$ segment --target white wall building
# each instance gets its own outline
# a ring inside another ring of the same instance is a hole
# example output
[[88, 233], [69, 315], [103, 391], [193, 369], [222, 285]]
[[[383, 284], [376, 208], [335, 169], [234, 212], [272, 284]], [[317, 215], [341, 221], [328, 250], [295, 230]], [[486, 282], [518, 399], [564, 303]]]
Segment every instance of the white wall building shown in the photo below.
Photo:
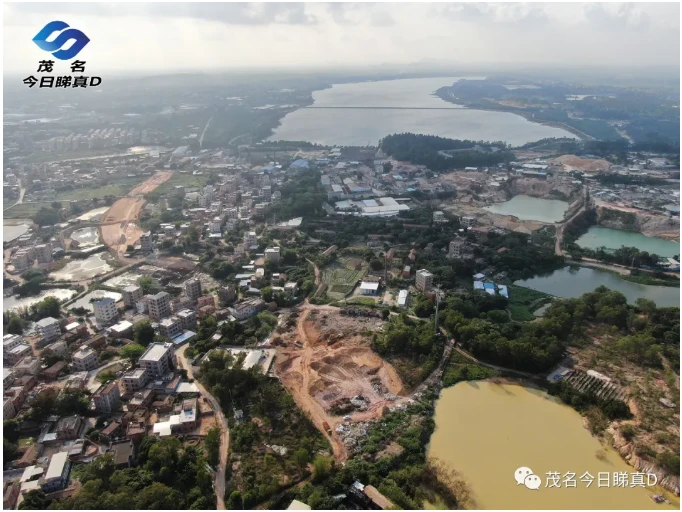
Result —
[[433, 274], [427, 270], [421, 269], [416, 272], [416, 283], [415, 281], [416, 288], [422, 291], [426, 291], [430, 290], [432, 286]]
[[118, 318], [118, 312], [114, 298], [107, 297], [99, 301], [93, 303], [95, 317], [99, 325], [108, 325]]

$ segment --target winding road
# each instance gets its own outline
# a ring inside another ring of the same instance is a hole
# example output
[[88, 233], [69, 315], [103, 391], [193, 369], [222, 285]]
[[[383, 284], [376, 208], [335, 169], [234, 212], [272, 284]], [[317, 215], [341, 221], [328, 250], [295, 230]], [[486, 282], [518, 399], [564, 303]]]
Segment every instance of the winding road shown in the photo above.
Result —
[[208, 401], [214, 411], [216, 420], [221, 430], [220, 458], [215, 477], [215, 488], [217, 503], [217, 510], [226, 510], [224, 499], [226, 478], [226, 468], [228, 460], [229, 450], [229, 430], [227, 420], [218, 402], [195, 377], [191, 363], [185, 356], [185, 352], [189, 345], [186, 344], [175, 352], [179, 363], [187, 372], [188, 379], [193, 379], [202, 396]]

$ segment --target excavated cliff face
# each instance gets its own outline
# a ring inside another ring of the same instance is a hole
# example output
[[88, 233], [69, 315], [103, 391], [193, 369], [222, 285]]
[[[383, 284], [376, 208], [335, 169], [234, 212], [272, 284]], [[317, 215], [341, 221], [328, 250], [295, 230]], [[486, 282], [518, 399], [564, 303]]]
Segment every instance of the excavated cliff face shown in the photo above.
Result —
[[635, 448], [633, 444], [625, 439], [620, 433], [617, 423], [613, 423], [606, 431], [612, 436], [612, 443], [614, 447], [629, 465], [633, 466], [638, 472], [655, 474], [658, 480], [658, 484], [669, 491], [679, 496], [680, 492], [680, 481], [678, 476], [670, 475], [663, 470], [654, 463], [643, 459], [635, 454]]
[[604, 206], [597, 207], [597, 221], [599, 225], [609, 228], [639, 232], [647, 236], [651, 236], [679, 240], [680, 224], [679, 217], [669, 217], [665, 215], [657, 215], [641, 212], [632, 212], [609, 208]]
[[574, 198], [572, 196], [580, 191], [580, 186], [566, 181], [561, 181], [553, 179], [518, 178], [511, 181], [509, 188], [511, 195], [527, 195], [533, 197], [548, 199], [569, 200]]

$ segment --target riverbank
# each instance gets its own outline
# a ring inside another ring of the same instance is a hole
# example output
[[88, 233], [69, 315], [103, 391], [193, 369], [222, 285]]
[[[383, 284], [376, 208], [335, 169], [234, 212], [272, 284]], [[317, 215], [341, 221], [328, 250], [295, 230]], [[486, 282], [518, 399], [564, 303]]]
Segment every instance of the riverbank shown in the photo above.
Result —
[[[522, 486], [518, 488], [512, 478], [515, 470], [521, 466], [527, 466], [544, 479], [548, 472], [557, 471], [562, 475], [570, 470], [580, 476], [586, 472], [595, 475], [601, 472], [629, 472], [626, 462], [604, 437], [596, 437], [585, 431], [583, 417], [558, 399], [547, 394], [543, 386], [521, 379], [497, 377], [473, 382], [461, 382], [455, 386], [443, 389], [436, 404], [434, 419], [436, 426], [429, 445], [429, 454], [435, 454], [461, 476], [468, 485], [477, 508], [507, 509], [511, 508], [536, 509], [561, 508], [590, 508], [594, 509], [629, 508], [648, 509], [661, 508], [648, 498], [652, 494], [665, 494], [674, 506], [679, 506], [679, 501], [659, 487], [648, 489], [631, 489], [627, 492], [612, 493], [585, 488], [581, 483], [569, 493], [565, 486], [548, 492], [543, 486], [541, 493], [530, 493]], [[480, 457], [483, 452], [494, 454], [496, 463], [492, 466]]]

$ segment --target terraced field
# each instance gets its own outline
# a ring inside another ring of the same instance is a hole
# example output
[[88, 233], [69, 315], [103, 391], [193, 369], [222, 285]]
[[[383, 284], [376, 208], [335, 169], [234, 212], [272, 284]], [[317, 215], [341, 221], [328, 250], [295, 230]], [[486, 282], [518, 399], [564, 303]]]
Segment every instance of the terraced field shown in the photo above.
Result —
[[[324, 269], [322, 273], [322, 281], [327, 284], [327, 294], [330, 298], [338, 300], [343, 298], [353, 290], [358, 280], [360, 280], [368, 273], [367, 264], [358, 258], [340, 258], [338, 261], [333, 263]], [[356, 264], [362, 265], [360, 269], [356, 271]]]

